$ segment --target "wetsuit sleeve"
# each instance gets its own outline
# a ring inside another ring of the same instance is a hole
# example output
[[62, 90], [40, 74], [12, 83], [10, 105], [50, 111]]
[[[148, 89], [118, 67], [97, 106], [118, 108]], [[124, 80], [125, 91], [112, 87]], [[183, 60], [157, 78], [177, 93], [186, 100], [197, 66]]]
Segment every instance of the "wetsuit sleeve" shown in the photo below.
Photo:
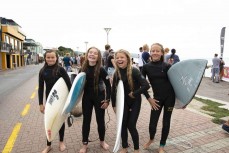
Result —
[[112, 84], [111, 95], [112, 107], [116, 107], [116, 90], [117, 86], [116, 88], [117, 82], [116, 84], [117, 79], [116, 75], [113, 75], [113, 80]]
[[109, 80], [107, 76], [108, 76], [108, 75], [105, 69], [101, 67], [101, 70], [100, 68], [101, 72], [100, 70], [101, 76], [103, 81], [104, 81], [106, 88], [106, 100], [109, 100], [110, 102], [111, 92], [111, 85]]
[[[146, 73], [147, 71], [146, 72], [147, 64], [143, 65], [142, 72], [141, 72], [144, 78], [146, 78], [146, 75], [147, 73]], [[149, 95], [148, 91], [145, 91], [143, 93], [144, 94], [147, 100], [148, 98], [150, 98], [150, 95]], [[148, 83], [148, 82], [147, 83]], [[149, 84], [148, 84], [149, 85]]]
[[67, 85], [69, 91], [70, 91], [72, 84], [69, 77], [67, 73], [63, 67], [60, 67], [60, 73], [63, 78], [65, 81]]
[[39, 105], [43, 105], [43, 101], [44, 91], [44, 81], [43, 76], [40, 70], [39, 74], [38, 83], [39, 83], [38, 87], [39, 85], [38, 92]]
[[132, 74], [135, 81], [136, 79], [138, 83], [139, 81], [140, 86], [141, 87], [133, 92], [133, 96], [137, 97], [136, 96], [141, 94], [146, 91], [150, 88], [149, 84], [145, 78], [138, 69], [134, 68], [133, 69]]

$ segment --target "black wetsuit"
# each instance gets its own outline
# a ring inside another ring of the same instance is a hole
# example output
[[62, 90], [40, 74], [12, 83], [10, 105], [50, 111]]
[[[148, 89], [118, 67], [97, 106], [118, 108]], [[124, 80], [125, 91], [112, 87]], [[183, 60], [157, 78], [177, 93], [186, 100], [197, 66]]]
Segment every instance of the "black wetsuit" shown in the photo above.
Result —
[[[129, 129], [129, 131], [132, 137], [134, 145], [134, 149], [137, 150], [139, 149], [139, 137], [138, 132], [136, 128], [136, 124], [139, 116], [141, 105], [141, 94], [149, 89], [149, 85], [145, 78], [143, 77], [138, 69], [134, 68], [132, 68], [132, 75], [134, 87], [133, 94], [134, 98], [129, 97], [129, 95], [128, 95], [131, 91], [127, 78], [127, 69], [120, 69], [121, 76], [124, 86], [124, 110], [122, 126], [122, 134], [121, 132], [122, 140], [122, 147], [127, 149], [128, 145], [128, 133], [127, 129]], [[116, 90], [119, 79], [116, 75], [114, 75], [112, 89], [112, 96], [111, 94], [112, 102], [112, 106], [115, 107], [116, 105]]]
[[[82, 100], [83, 120], [82, 131], [83, 141], [82, 139], [83, 144], [87, 144], [89, 140], [88, 139], [90, 130], [90, 126], [93, 108], [94, 106], [96, 117], [96, 121], [97, 121], [99, 137], [100, 141], [104, 141], [105, 135], [105, 119], [104, 117], [105, 113], [105, 109], [101, 109], [102, 104], [101, 101], [110, 99], [111, 87], [109, 80], [107, 76], [107, 73], [105, 69], [101, 67], [100, 70], [99, 82], [99, 86], [97, 91], [95, 91], [94, 86], [94, 71], [95, 67], [93, 66], [88, 66], [88, 68], [85, 73], [86, 73], [86, 82], [84, 90], [84, 92]], [[105, 96], [106, 93], [106, 98]]]
[[[161, 61], [157, 61], [159, 62], [151, 62], [144, 65], [142, 71], [143, 77], [147, 75], [151, 85], [154, 94], [153, 98], [159, 101], [159, 103], [158, 103], [160, 106], [159, 110], [151, 110], [151, 114], [149, 127], [150, 139], [153, 140], [155, 136], [158, 120], [162, 109], [164, 106], [163, 123], [162, 134], [160, 144], [163, 147], [166, 143], [170, 128], [170, 122], [173, 109], [175, 102], [175, 94], [172, 86], [168, 78], [167, 73], [171, 65], [168, 64]], [[145, 95], [147, 99], [151, 96], [147, 93]]]
[[[64, 68], [59, 66], [58, 69], [59, 69], [57, 73], [57, 74], [54, 75], [53, 72], [54, 66], [48, 66], [42, 71], [40, 71], [39, 76], [39, 87], [38, 91], [39, 105], [43, 105], [44, 87], [44, 82], [46, 86], [46, 101], [47, 99], [49, 94], [52, 88], [58, 79], [61, 77], [64, 79], [68, 87], [69, 91], [70, 91], [71, 86], [71, 82], [69, 77], [67, 73]], [[65, 125], [64, 123], [59, 131], [60, 142], [61, 141], [63, 141], [64, 137]], [[52, 143], [47, 140], [47, 145], [50, 146], [51, 144]]]

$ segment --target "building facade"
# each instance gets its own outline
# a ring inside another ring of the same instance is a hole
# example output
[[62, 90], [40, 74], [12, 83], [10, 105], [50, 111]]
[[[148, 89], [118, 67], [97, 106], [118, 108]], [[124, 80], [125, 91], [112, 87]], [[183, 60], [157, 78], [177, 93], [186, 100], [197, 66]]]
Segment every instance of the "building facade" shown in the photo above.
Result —
[[26, 65], [33, 64], [38, 64], [42, 62], [44, 60], [40, 60], [43, 58], [44, 49], [43, 51], [43, 45], [42, 47], [41, 43], [37, 42], [32, 39], [25, 39], [24, 43], [23, 41], [23, 46], [25, 57], [24, 55], [25, 59]]
[[24, 33], [21, 31], [21, 27], [16, 22], [11, 19], [8, 19], [0, 17], [0, 70], [13, 69], [19, 67], [25, 66], [24, 56], [23, 43], [26, 37]]

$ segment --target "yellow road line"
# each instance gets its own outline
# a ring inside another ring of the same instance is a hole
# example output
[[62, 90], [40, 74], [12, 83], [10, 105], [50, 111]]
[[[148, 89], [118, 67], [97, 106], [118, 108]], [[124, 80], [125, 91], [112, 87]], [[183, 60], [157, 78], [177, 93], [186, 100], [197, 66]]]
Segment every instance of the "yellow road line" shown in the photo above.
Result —
[[35, 89], [38, 90], [38, 86], [37, 85]]
[[2, 152], [3, 153], [10, 153], [11, 152], [17, 137], [19, 132], [22, 125], [22, 123], [17, 123], [13, 130], [13, 131], [6, 144]]
[[36, 95], [35, 92], [33, 92], [30, 98], [31, 99], [33, 99], [35, 96]]
[[28, 112], [30, 108], [30, 104], [27, 104], [21, 114], [22, 117], [25, 116]]

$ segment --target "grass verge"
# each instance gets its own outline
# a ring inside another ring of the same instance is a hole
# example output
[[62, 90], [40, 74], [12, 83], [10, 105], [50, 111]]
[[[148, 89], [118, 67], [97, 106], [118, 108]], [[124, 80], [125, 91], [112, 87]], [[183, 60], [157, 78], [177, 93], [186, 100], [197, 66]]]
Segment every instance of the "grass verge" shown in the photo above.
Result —
[[218, 103], [214, 101], [212, 101], [208, 99], [204, 99], [196, 97], [193, 99], [195, 99], [207, 105], [200, 108], [204, 110], [209, 112], [211, 113], [206, 113], [209, 115], [215, 117], [211, 120], [215, 123], [218, 124], [222, 124], [224, 121], [220, 119], [220, 118], [224, 117], [229, 116], [229, 110], [223, 108], [219, 108], [219, 106], [224, 105], [219, 103]]

